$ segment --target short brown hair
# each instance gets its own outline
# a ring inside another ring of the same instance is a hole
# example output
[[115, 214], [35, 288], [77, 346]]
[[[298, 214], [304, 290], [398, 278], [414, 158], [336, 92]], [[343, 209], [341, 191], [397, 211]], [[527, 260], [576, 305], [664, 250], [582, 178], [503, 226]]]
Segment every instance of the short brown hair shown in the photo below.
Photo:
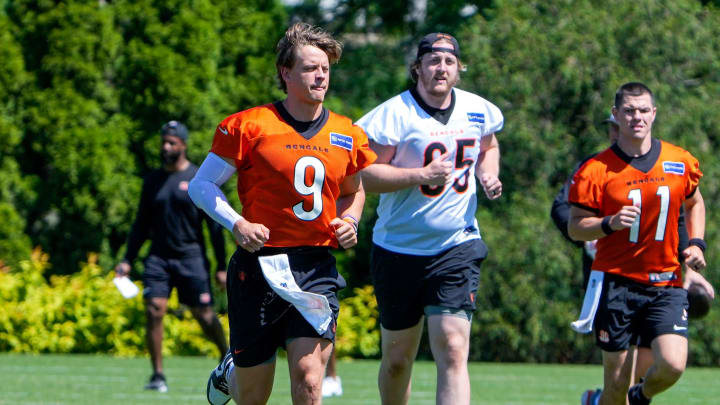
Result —
[[316, 47], [322, 50], [328, 57], [329, 62], [333, 64], [338, 62], [342, 53], [342, 44], [333, 38], [331, 34], [318, 27], [313, 26], [309, 24], [300, 22], [294, 24], [286, 31], [284, 36], [278, 43], [276, 49], [276, 66], [280, 87], [285, 92], [287, 92], [287, 87], [285, 82], [282, 77], [281, 68], [285, 67], [290, 68], [294, 67], [296, 56], [296, 49], [302, 46], [308, 45]]
[[640, 96], [644, 94], [648, 94], [650, 96], [652, 105], [655, 106], [654, 96], [652, 92], [645, 84], [638, 82], [630, 82], [624, 84], [616, 91], [614, 103], [615, 103], [615, 108], [619, 108], [622, 104], [626, 95], [635, 96]]

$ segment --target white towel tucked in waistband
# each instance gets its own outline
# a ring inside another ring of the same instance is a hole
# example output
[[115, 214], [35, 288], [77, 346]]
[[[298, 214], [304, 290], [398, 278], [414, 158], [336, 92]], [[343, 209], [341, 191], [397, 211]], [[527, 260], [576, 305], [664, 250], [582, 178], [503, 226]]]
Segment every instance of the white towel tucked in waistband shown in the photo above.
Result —
[[327, 299], [324, 295], [302, 291], [295, 281], [290, 268], [288, 257], [285, 253], [271, 256], [263, 256], [258, 258], [264, 277], [270, 286], [279, 296], [293, 305], [319, 334], [325, 333], [332, 319], [332, 313]]
[[571, 328], [577, 332], [586, 334], [591, 332], [592, 330], [594, 320], [602, 290], [604, 276], [604, 272], [595, 270], [592, 269], [588, 282], [579, 319], [571, 323]]

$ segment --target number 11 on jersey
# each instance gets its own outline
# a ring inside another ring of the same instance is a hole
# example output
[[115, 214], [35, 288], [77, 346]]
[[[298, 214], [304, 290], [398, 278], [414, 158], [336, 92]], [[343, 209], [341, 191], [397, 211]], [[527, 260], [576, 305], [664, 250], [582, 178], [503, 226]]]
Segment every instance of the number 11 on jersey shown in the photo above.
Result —
[[[664, 185], [658, 187], [656, 194], [660, 199], [660, 211], [657, 221], [657, 225], [654, 240], [659, 241], [664, 240], [670, 197], [670, 191], [668, 186]], [[642, 216], [642, 198], [640, 189], [632, 189], [628, 194], [628, 199], [632, 201], [632, 205], [636, 206], [641, 209], [641, 214], [636, 218], [630, 229], [629, 242], [638, 243], [640, 223]]]

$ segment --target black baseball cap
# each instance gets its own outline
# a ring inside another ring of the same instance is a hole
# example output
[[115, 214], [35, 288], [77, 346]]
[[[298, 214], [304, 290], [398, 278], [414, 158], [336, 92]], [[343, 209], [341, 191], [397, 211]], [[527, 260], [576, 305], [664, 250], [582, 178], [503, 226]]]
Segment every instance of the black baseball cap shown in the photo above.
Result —
[[183, 142], [187, 142], [189, 134], [186, 126], [180, 122], [175, 120], [171, 120], [162, 126], [160, 132], [161, 136], [169, 135], [174, 136], [180, 138]]
[[[458, 42], [453, 36], [445, 33], [432, 33], [424, 36], [421, 40], [418, 46], [417, 55], [418, 59], [426, 53], [443, 51], [444, 52], [448, 52], [454, 55], [458, 58], [460, 58], [460, 51]], [[433, 44], [438, 41], [445, 41], [452, 44], [452, 48], [444, 46], [433, 46]]]

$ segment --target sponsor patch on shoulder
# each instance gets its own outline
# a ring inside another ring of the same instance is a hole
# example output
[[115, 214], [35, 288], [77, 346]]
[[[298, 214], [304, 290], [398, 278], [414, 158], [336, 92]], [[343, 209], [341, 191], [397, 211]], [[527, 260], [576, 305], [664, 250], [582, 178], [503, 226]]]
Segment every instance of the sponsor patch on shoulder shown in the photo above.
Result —
[[663, 161], [663, 170], [665, 173], [669, 173], [674, 174], [683, 175], [685, 171], [685, 164], [681, 162]]
[[467, 114], [469, 122], [485, 123], [485, 120], [484, 113], [479, 113], [470, 112], [468, 113]]
[[348, 150], [352, 150], [353, 146], [353, 137], [337, 133], [331, 132], [330, 135], [330, 141], [331, 145], [337, 146]]

